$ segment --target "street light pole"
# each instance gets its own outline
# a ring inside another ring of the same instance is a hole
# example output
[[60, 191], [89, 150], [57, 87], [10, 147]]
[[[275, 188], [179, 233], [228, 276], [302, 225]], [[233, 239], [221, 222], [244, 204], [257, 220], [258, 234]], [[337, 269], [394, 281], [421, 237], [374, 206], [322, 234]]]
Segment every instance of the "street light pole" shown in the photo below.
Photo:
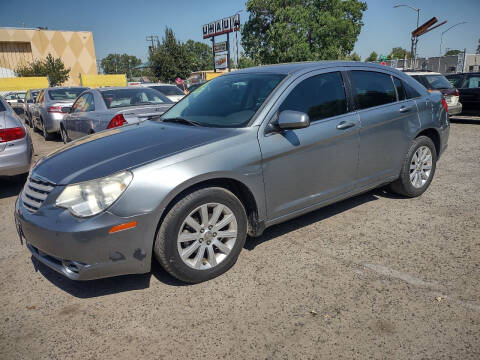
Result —
[[450, 30], [455, 27], [459, 25], [467, 23], [466, 21], [463, 21], [453, 25], [441, 33], [440, 48], [439, 56], [438, 67], [438, 72], [440, 72], [440, 60], [442, 55], [442, 51], [443, 35]]
[[[417, 56], [417, 48], [418, 38], [413, 36], [412, 35], [411, 42], [411, 58], [413, 58], [414, 62], [414, 68]], [[417, 12], [417, 17], [416, 28], [420, 27], [419, 26], [419, 15], [421, 10], [422, 9], [413, 7], [407, 4], [398, 4], [393, 6], [394, 8], [403, 7], [407, 7]]]

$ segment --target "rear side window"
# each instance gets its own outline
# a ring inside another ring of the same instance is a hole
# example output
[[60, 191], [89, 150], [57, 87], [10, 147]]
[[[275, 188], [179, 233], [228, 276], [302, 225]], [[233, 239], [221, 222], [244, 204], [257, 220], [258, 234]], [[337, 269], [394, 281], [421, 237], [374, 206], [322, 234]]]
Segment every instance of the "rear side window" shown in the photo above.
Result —
[[279, 108], [280, 112], [284, 110], [291, 110], [303, 112], [308, 114], [311, 121], [319, 120], [343, 114], [347, 112], [347, 106], [345, 93], [342, 78], [339, 72], [330, 73], [313, 76], [299, 83], [290, 93]]
[[447, 79], [452, 85], [453, 86], [457, 88], [461, 88], [462, 87], [463, 79], [463, 75], [449, 75], [447, 78]]
[[0, 112], [5, 111], [6, 111], [6, 109], [2, 102], [0, 100]]
[[404, 86], [402, 81], [399, 79], [395, 77], [391, 77], [393, 78], [394, 85], [396, 89], [398, 97], [398, 100], [401, 101], [406, 99], [406, 95]]
[[378, 72], [364, 71], [351, 71], [351, 75], [353, 84], [353, 88], [357, 106], [361, 109], [364, 109], [394, 102], [396, 101], [396, 95], [393, 83], [390, 75]]
[[467, 88], [479, 88], [480, 86], [480, 75], [472, 75], [468, 77]]

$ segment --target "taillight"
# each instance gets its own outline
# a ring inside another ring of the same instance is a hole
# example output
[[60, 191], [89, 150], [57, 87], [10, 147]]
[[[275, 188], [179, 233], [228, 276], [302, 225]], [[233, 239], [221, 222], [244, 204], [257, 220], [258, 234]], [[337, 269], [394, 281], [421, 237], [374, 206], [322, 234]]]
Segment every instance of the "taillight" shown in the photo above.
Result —
[[124, 114], [116, 114], [109, 123], [107, 127], [107, 129], [118, 127], [123, 125], [127, 123], [123, 115]]
[[448, 106], [446, 101], [445, 98], [442, 98], [441, 100], [443, 108], [444, 108], [447, 113], [448, 113]]
[[459, 96], [459, 92], [457, 88], [455, 91], [455, 96], [459, 97], [457, 96]]
[[47, 111], [51, 113], [63, 113], [62, 108], [61, 106], [51, 106], [47, 108]]
[[20, 139], [24, 138], [26, 134], [24, 128], [22, 127], [16, 127], [14, 128], [0, 129], [0, 143], [2, 143]]

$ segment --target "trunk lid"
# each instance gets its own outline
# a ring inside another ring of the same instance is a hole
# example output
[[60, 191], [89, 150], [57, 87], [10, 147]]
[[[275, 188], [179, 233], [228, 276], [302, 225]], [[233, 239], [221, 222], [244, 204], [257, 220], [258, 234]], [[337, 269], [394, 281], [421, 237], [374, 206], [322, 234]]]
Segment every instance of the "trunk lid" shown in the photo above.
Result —
[[156, 104], [158, 105], [140, 106], [136, 106], [125, 108], [118, 112], [122, 114], [127, 122], [130, 124], [135, 123], [146, 120], [152, 117], [161, 115], [169, 109], [173, 104]]

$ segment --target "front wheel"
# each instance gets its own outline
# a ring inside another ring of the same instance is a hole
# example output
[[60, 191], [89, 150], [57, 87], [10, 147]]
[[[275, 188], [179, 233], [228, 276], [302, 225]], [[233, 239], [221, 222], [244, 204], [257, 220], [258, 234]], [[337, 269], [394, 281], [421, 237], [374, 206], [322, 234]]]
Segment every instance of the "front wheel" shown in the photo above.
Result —
[[164, 219], [158, 232], [154, 247], [154, 255], [164, 269], [179, 280], [190, 283], [197, 283], [211, 279], [222, 274], [234, 265], [245, 243], [247, 230], [247, 219], [244, 207], [236, 196], [224, 188], [213, 187], [198, 190], [186, 196], [173, 206]]
[[390, 184], [390, 189], [394, 192], [401, 195], [409, 197], [417, 197], [424, 193], [429, 186], [433, 178], [436, 168], [437, 155], [435, 147], [431, 139], [425, 136], [420, 136], [412, 141], [408, 152], [404, 160], [399, 178], [394, 182]]

